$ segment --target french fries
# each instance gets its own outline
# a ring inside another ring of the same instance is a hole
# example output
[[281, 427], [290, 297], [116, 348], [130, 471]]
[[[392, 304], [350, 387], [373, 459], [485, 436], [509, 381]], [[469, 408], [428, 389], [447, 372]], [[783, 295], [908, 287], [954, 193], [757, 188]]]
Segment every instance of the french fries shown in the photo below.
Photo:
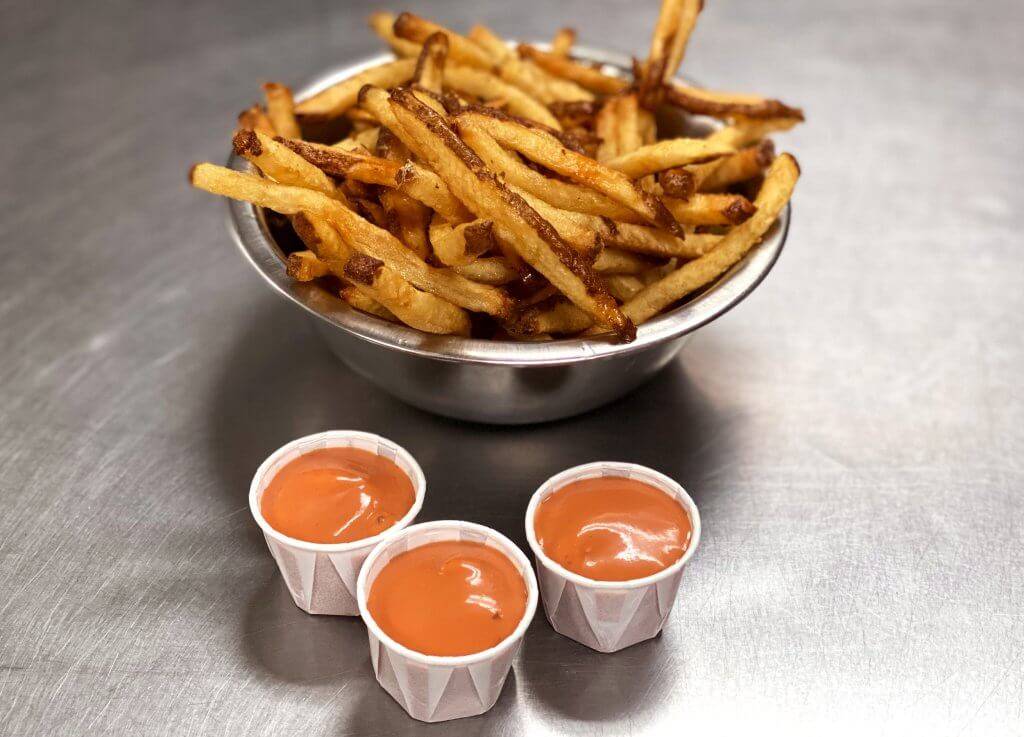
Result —
[[634, 339], [635, 331], [631, 323], [623, 318], [613, 298], [608, 294], [599, 278], [569, 245], [565, 243], [552, 226], [541, 218], [524, 200], [499, 182], [486, 168], [483, 162], [454, 132], [443, 119], [416, 99], [410, 92], [399, 89], [392, 93], [392, 109], [407, 134], [418, 139], [420, 151], [435, 170], [439, 171], [460, 199], [479, 217], [492, 220], [499, 238], [513, 244], [522, 258], [552, 282], [571, 300], [594, 317], [596, 321], [609, 327], [625, 340]]
[[[639, 325], [725, 274], [769, 231], [791, 194], [800, 171], [791, 155], [777, 155], [770, 137], [803, 121], [802, 110], [771, 98], [693, 88], [676, 78], [703, 4], [702, 0], [663, 0], [646, 60], [634, 61], [632, 75], [572, 55], [577, 33], [565, 27], [555, 34], [549, 51], [527, 44], [511, 45], [486, 26], [474, 25], [464, 34], [411, 13], [373, 12], [368, 25], [398, 57], [342, 80], [296, 103], [285, 85], [265, 83], [263, 103], [240, 113], [232, 149], [251, 164], [251, 174], [202, 163], [192, 168], [189, 181], [198, 188], [286, 215], [266, 220], [275, 236], [289, 226], [305, 247], [295, 250], [294, 239], [281, 239], [286, 273], [312, 289], [324, 289], [365, 314], [433, 334], [547, 341], [568, 336], [631, 341]], [[676, 119], [705, 114], [723, 121], [704, 138], [675, 138]]]
[[731, 230], [713, 250], [697, 259], [693, 260], [642, 290], [626, 303], [623, 309], [636, 323], [641, 324], [660, 312], [663, 308], [714, 280], [740, 260], [746, 252], [764, 236], [788, 201], [799, 176], [799, 168], [795, 159], [788, 154], [782, 154], [771, 164], [755, 203], [756, 211], [750, 219]]

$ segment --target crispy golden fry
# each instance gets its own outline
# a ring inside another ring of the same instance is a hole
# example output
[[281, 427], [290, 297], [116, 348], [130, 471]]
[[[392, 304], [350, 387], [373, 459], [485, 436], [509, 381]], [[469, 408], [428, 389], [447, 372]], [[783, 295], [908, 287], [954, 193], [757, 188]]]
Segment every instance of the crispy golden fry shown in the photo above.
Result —
[[284, 145], [327, 174], [337, 177], [349, 177], [365, 183], [392, 187], [396, 187], [396, 179], [400, 168], [398, 164], [368, 154], [350, 150], [346, 151], [326, 145], [288, 139], [277, 137], [276, 141]]
[[683, 60], [688, 41], [696, 24], [698, 15], [703, 8], [704, 0], [684, 0], [678, 29], [672, 40], [671, 48], [665, 70], [663, 80], [667, 81], [676, 75]]
[[448, 36], [441, 32], [437, 32], [427, 37], [422, 48], [413, 77], [413, 82], [426, 90], [441, 94], [446, 60], [448, 53]]
[[492, 65], [488, 53], [471, 40], [444, 27], [408, 12], [403, 12], [396, 19], [393, 27], [396, 37], [423, 44], [429, 36], [439, 32], [447, 35], [449, 46], [449, 58], [457, 63], [485, 69], [489, 69]]
[[293, 227], [300, 238], [332, 273], [351, 283], [352, 287], [366, 298], [386, 309], [410, 326], [431, 333], [465, 335], [469, 328], [469, 317], [463, 310], [432, 294], [418, 290], [385, 265], [378, 268], [372, 264], [381, 262], [354, 250], [324, 218], [300, 213], [292, 218]]
[[521, 89], [546, 105], [561, 102], [592, 101], [595, 95], [570, 80], [559, 79], [541, 69], [531, 61], [520, 59], [506, 43], [489, 29], [481, 25], [475, 25], [471, 29], [468, 37], [487, 52], [500, 77], [507, 82]]
[[291, 90], [287, 86], [273, 82], [262, 85], [266, 100], [267, 115], [277, 134], [289, 138], [301, 138], [302, 134], [295, 116], [295, 108]]
[[489, 258], [479, 258], [465, 265], [452, 267], [453, 271], [475, 282], [497, 286], [504, 285], [519, 279], [522, 275], [521, 271], [511, 264], [504, 257], [491, 257]]
[[463, 266], [474, 261], [483, 254], [495, 248], [496, 244], [493, 232], [493, 223], [488, 220], [476, 220], [456, 225], [446, 221], [436, 214], [430, 224], [429, 235], [434, 254], [441, 263], [451, 266]]
[[381, 11], [372, 13], [368, 19], [371, 29], [388, 44], [397, 57], [416, 57], [420, 54], [421, 45], [398, 37], [394, 34], [393, 25], [395, 21], [395, 17], [393, 13]]
[[541, 103], [517, 87], [505, 82], [490, 72], [465, 66], [449, 65], [445, 70], [444, 84], [457, 92], [474, 96], [486, 101], [504, 100], [511, 114], [535, 121], [560, 131], [561, 126], [557, 118]]
[[531, 194], [512, 185], [506, 185], [515, 193], [522, 197], [541, 217], [552, 225], [560, 236], [581, 254], [589, 263], [594, 260], [602, 245], [598, 238], [609, 230], [602, 219], [597, 217], [558, 208]]
[[551, 48], [551, 53], [560, 56], [568, 56], [575, 42], [576, 36], [576, 32], [573, 28], [565, 27], [557, 31], [552, 41]]
[[397, 190], [388, 190], [381, 193], [380, 200], [388, 215], [391, 226], [389, 230], [419, 257], [425, 260], [430, 256], [431, 249], [427, 234], [427, 228], [430, 221], [430, 210], [416, 200]]
[[339, 297], [356, 309], [379, 318], [392, 322], [399, 322], [398, 318], [392, 312], [368, 295], [352, 285], [348, 285], [341, 288], [339, 292]]
[[731, 146], [737, 149], [756, 143], [769, 134], [788, 130], [795, 126], [800, 121], [795, 118], [771, 118], [759, 119], [736, 116], [730, 125], [713, 132], [706, 140], [713, 142]]
[[645, 146], [645, 129], [653, 125], [653, 114], [639, 106], [637, 95], [632, 94], [622, 96], [619, 100], [618, 115], [619, 119], [618, 134], [618, 155], [622, 156], [636, 151]]
[[695, 194], [687, 201], [665, 198], [664, 202], [679, 222], [692, 226], [709, 225], [729, 225], [743, 223], [753, 215], [757, 207], [742, 195], [726, 194]]
[[526, 44], [520, 44], [517, 48], [521, 57], [530, 60], [541, 69], [556, 77], [573, 82], [585, 89], [599, 94], [614, 95], [628, 88], [630, 82], [620, 77], [610, 76], [593, 67], [579, 63], [565, 56], [546, 52]]
[[541, 199], [555, 207], [621, 220], [628, 220], [634, 216], [632, 211], [591, 189], [547, 177], [523, 164], [521, 160], [504, 149], [479, 126], [474, 127], [471, 121], [461, 123], [456, 119], [457, 128], [464, 141], [482, 158], [490, 169], [504, 178], [505, 182]]
[[644, 282], [638, 277], [634, 275], [622, 274], [606, 276], [606, 282], [611, 293], [620, 303], [627, 301], [644, 288]]
[[344, 201], [344, 195], [340, 193], [330, 178], [321, 170], [267, 134], [256, 131], [240, 130], [233, 137], [233, 149], [236, 154], [245, 158], [259, 168], [264, 174], [281, 183], [306, 187]]
[[708, 143], [706, 139], [686, 138], [676, 138], [663, 140], [620, 155], [605, 162], [605, 166], [621, 172], [630, 178], [637, 178], [664, 170], [688, 164], [708, 160], [734, 152], [732, 147], [714, 143]]
[[771, 164], [755, 203], [757, 211], [750, 219], [732, 229], [711, 252], [686, 264], [662, 279], [648, 286], [625, 304], [623, 310], [638, 324], [645, 322], [667, 306], [716, 279], [741, 259], [768, 231], [789, 199], [799, 175], [799, 168], [795, 159], [787, 154], [782, 154]]
[[374, 225], [327, 196], [311, 190], [271, 183], [263, 179], [206, 163], [194, 166], [190, 176], [193, 186], [212, 193], [246, 201], [286, 214], [309, 213], [323, 217], [342, 232], [350, 245], [367, 255], [382, 261], [413, 285], [465, 308], [504, 317], [511, 313], [512, 301], [504, 292], [478, 284], [454, 274], [427, 265], [387, 231]]
[[259, 105], [254, 105], [240, 113], [237, 118], [239, 130], [257, 131], [270, 136], [276, 135], [276, 131], [273, 124], [269, 118]]
[[705, 192], [725, 189], [731, 185], [749, 180], [760, 175], [763, 171], [775, 158], [774, 144], [766, 138], [758, 144], [744, 148], [736, 153], [717, 160], [693, 166], [690, 170], [694, 180], [694, 186], [696, 190]]
[[556, 334], [567, 334], [576, 333], [586, 329], [593, 324], [592, 317], [582, 310], [576, 305], [563, 299], [558, 299], [549, 305], [538, 305], [523, 311], [516, 322], [513, 330], [524, 335], [531, 335], [551, 333]]
[[666, 77], [672, 77], [674, 72], [667, 72], [675, 38], [684, 30], [681, 26], [683, 9], [684, 4], [694, 0], [663, 0], [660, 6], [659, 13], [653, 32], [648, 57], [642, 69], [641, 82], [644, 87], [649, 88], [662, 83]]
[[367, 85], [374, 85], [387, 88], [407, 83], [412, 77], [416, 67], [416, 58], [405, 58], [369, 69], [340, 82], [301, 102], [296, 107], [296, 112], [301, 115], [329, 118], [339, 116], [357, 104], [360, 90]]
[[596, 153], [596, 157], [599, 162], [604, 163], [619, 156], [620, 152], [619, 147], [620, 105], [622, 97], [614, 96], [605, 100], [595, 118], [595, 133], [601, 140]]
[[456, 120], [460, 126], [464, 123], [477, 124], [500, 144], [517, 151], [531, 160], [577, 182], [593, 189], [633, 211], [651, 223], [670, 230], [680, 237], [685, 237], [683, 230], [657, 198], [641, 191], [622, 173], [601, 165], [595, 160], [567, 149], [558, 139], [545, 132], [530, 128], [513, 121], [484, 116], [474, 111], [457, 114]]
[[787, 105], [778, 100], [770, 99], [754, 95], [707, 90], [686, 86], [677, 80], [666, 87], [665, 101], [688, 112], [716, 117], [729, 117], [739, 115], [754, 118], [790, 118], [801, 122], [804, 118], [802, 110]]
[[663, 230], [627, 223], [614, 223], [611, 233], [604, 237], [607, 243], [628, 251], [659, 257], [678, 257], [686, 259], [696, 258], [709, 250], [721, 240], [721, 236], [701, 233], [688, 233], [686, 239], [682, 240]]
[[311, 250], [289, 253], [286, 265], [286, 270], [289, 276], [298, 281], [307, 282], [329, 274], [330, 270], [325, 262], [321, 261]]
[[602, 274], [638, 274], [647, 270], [656, 263], [643, 256], [631, 252], [610, 247], [606, 247], [598, 254], [593, 266], [594, 270]]
[[598, 322], [611, 328], [624, 340], [631, 340], [636, 336], [632, 326], [622, 319], [614, 300], [605, 290], [601, 281], [573, 248], [519, 196], [500, 183], [473, 151], [460, 140], [442, 118], [421, 103], [409, 92], [400, 89], [392, 92], [392, 108], [407, 133], [416, 138], [418, 144], [409, 146], [444, 177], [449, 186], [478, 217], [492, 220], [498, 239], [513, 244], [523, 258], [575, 303], [595, 317]]

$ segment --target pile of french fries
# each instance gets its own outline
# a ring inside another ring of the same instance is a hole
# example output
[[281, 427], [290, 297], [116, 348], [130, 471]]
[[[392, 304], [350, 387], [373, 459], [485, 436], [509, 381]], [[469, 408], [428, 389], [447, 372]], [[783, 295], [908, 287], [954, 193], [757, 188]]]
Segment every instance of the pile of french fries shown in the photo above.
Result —
[[[545, 340], [572, 335], [633, 341], [637, 326], [720, 277], [765, 235], [790, 197], [800, 171], [793, 156], [776, 153], [767, 135], [789, 129], [804, 118], [800, 110], [772, 99], [692, 88], [675, 79], [702, 4], [700, 0], [663, 0], [646, 61], [634, 61], [632, 80], [573, 57], [574, 31], [561, 29], [547, 50], [528, 45], [513, 47], [479, 24], [463, 35], [411, 14], [374, 13], [369, 25], [393, 50], [396, 60], [370, 68], [296, 104], [288, 87], [264, 84], [265, 102], [241, 113], [233, 143], [235, 152], [253, 164], [249, 174], [206, 163], [192, 167], [193, 186], [286, 215], [305, 248], [288, 255], [288, 274], [300, 281], [317, 280], [358, 310], [430, 333], [517, 340]], [[657, 121], [666, 110], [676, 116], [710, 116], [723, 122], [704, 138], [664, 137]]]

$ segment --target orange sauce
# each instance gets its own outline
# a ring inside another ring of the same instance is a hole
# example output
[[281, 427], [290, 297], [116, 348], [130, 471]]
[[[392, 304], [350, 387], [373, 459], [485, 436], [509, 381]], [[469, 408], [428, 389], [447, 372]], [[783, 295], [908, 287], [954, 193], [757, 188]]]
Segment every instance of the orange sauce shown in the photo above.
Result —
[[552, 493], [537, 506], [534, 519], [534, 531], [539, 544], [547, 556], [568, 570], [591, 579], [605, 581], [623, 581], [645, 577], [667, 568], [684, 555], [692, 535], [692, 523], [684, 507], [674, 498], [657, 488], [638, 480], [615, 477], [603, 477], [576, 481]]
[[407, 513], [415, 501], [415, 492], [412, 481], [394, 462], [368, 451], [350, 447], [322, 448], [300, 456], [287, 464], [277, 472], [262, 495], [261, 510], [267, 522], [276, 530], [293, 538], [309, 542], [330, 544], [349, 542], [373, 536], [391, 527]]
[[466, 541], [442, 541], [424, 545], [399, 554], [382, 569], [371, 586], [367, 604], [371, 616], [392, 639], [413, 650], [428, 655], [455, 656], [476, 653], [497, 645], [514, 631], [525, 613], [527, 592], [523, 577], [509, 558], [500, 551], [481, 543]]

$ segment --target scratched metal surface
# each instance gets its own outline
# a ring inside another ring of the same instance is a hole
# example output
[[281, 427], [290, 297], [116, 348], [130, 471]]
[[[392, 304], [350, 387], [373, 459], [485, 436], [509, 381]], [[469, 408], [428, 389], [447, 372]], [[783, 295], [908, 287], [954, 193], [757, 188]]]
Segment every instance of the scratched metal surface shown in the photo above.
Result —
[[[784, 140], [804, 164], [789, 244], [778, 267], [750, 300], [696, 337], [677, 364], [631, 398], [579, 419], [530, 429], [497, 429], [447, 422], [407, 408], [342, 369], [315, 339], [298, 311], [270, 293], [228, 242], [223, 204], [187, 190], [184, 171], [194, 159], [223, 160], [233, 114], [253, 99], [261, 79], [298, 83], [333, 63], [357, 58], [377, 47], [362, 30], [369, 3], [319, 2], [295, 9], [276, 2], [56, 4], [29, 0], [4, 4], [2, 37], [0, 362], [0, 735], [339, 735], [439, 733], [409, 720], [374, 683], [359, 622], [303, 616], [290, 602], [244, 504], [249, 475], [269, 451], [298, 435], [334, 426], [387, 434], [417, 454], [430, 483], [422, 520], [457, 516], [495, 526], [522, 543], [521, 519], [529, 493], [549, 474], [575, 463], [607, 458], [643, 462], [679, 478], [699, 503], [707, 529], [662, 638], [608, 657], [561, 639], [538, 617], [501, 700], [490, 714], [456, 725], [461, 734], [849, 734], [950, 736], [1024, 734], [1024, 471], [1021, 239], [1024, 5], [1007, 1], [710, 2], [685, 66], [707, 84], [769, 92], [806, 105], [811, 123]], [[585, 43], [640, 53], [654, 17], [654, 2], [417, 3], [424, 12], [456, 23], [478, 17], [511, 34], [540, 37], [564, 22], [580, 26]]]

